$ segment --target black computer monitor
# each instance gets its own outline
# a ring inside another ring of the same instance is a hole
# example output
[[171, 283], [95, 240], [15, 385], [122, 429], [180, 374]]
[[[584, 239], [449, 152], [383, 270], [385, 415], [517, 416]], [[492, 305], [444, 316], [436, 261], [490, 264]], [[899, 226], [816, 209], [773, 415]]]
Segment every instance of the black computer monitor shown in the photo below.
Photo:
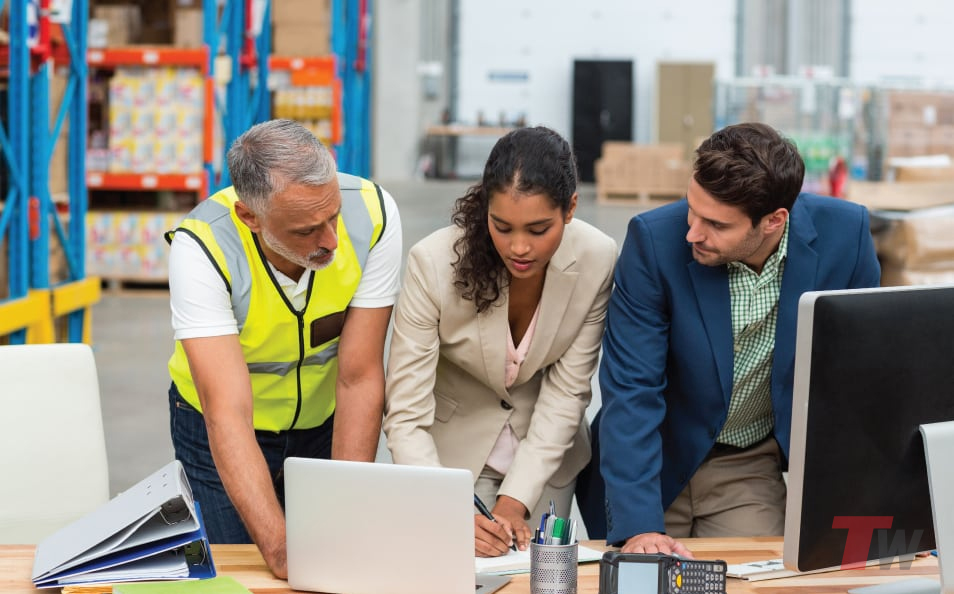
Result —
[[[805, 293], [799, 301], [787, 508], [784, 538], [784, 563], [788, 568], [806, 571], [840, 567], [847, 561], [871, 561], [897, 558], [936, 547], [931, 496], [920, 424], [954, 421], [954, 287], [898, 287]], [[954, 471], [954, 454], [931, 453], [932, 469], [939, 459]], [[856, 527], [850, 543], [848, 526]]]

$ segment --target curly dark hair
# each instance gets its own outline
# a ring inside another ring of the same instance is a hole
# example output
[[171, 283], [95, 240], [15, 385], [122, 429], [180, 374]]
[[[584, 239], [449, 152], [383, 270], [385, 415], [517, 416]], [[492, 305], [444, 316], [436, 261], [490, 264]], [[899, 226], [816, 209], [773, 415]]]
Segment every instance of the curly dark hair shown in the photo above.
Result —
[[802, 187], [805, 168], [803, 160], [793, 142], [768, 125], [760, 123], [743, 123], [722, 128], [700, 144], [697, 150], [693, 176], [696, 182], [715, 199], [740, 208], [749, 216], [754, 226], [766, 215], [780, 208], [791, 209]]
[[474, 301], [477, 311], [484, 312], [499, 299], [501, 287], [510, 281], [509, 274], [490, 237], [488, 217], [489, 201], [494, 194], [512, 192], [522, 195], [544, 194], [565, 213], [570, 209], [572, 195], [576, 192], [578, 176], [576, 161], [569, 143], [553, 130], [541, 126], [514, 130], [500, 138], [491, 151], [479, 183], [471, 187], [463, 197], [457, 199], [451, 221], [464, 231], [453, 246], [457, 258], [453, 263], [455, 274], [455, 286], [463, 298]]

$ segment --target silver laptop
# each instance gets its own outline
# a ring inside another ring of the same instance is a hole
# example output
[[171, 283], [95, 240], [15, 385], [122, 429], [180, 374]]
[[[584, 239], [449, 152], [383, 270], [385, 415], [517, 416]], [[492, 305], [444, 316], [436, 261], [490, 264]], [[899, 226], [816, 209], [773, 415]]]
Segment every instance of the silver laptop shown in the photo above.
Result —
[[490, 592], [494, 587], [475, 584], [473, 509], [473, 477], [469, 470], [294, 458], [287, 458], [284, 465], [288, 584], [296, 590], [354, 594], [467, 594]]

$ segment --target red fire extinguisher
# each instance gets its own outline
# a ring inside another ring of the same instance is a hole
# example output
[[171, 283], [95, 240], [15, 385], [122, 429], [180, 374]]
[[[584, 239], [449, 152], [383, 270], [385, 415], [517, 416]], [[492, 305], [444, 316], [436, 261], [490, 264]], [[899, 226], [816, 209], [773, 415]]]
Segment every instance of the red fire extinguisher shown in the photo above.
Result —
[[830, 195], [834, 197], [843, 198], [848, 175], [847, 167], [843, 157], [837, 157], [829, 172]]

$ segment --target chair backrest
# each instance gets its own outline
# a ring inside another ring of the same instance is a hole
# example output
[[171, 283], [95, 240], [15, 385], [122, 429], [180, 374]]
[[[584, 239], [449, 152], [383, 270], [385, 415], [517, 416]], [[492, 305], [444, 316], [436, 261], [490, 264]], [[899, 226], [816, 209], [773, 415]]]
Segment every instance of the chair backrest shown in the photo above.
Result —
[[88, 344], [0, 345], [0, 495], [0, 544], [34, 544], [109, 500], [108, 469], [97, 375], [93, 354]]

